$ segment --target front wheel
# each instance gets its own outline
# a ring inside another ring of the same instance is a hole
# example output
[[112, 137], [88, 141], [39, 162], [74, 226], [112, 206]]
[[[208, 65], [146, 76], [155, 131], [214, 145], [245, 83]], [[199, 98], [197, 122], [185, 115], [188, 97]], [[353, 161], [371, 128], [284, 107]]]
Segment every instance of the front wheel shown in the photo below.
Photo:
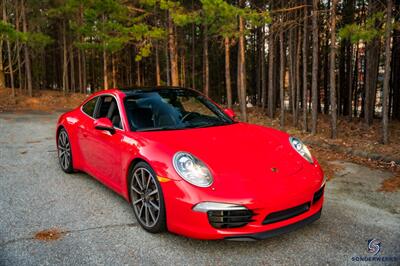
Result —
[[65, 129], [63, 127], [59, 132], [57, 141], [58, 145], [58, 153], [59, 163], [62, 170], [67, 173], [73, 173], [72, 156], [71, 146], [70, 143], [68, 135]]
[[166, 221], [165, 206], [161, 187], [156, 177], [154, 170], [146, 163], [140, 161], [133, 169], [130, 174], [130, 189], [131, 203], [138, 222], [144, 229], [152, 233], [158, 233], [166, 230]]

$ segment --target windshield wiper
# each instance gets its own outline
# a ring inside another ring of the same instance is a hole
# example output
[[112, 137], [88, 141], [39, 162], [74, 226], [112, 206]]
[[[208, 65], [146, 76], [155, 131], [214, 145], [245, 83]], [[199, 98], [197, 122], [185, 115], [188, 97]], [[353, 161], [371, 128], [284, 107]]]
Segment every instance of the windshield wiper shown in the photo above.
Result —
[[156, 127], [152, 128], [146, 128], [136, 129], [136, 132], [140, 132], [155, 131], [159, 131], [172, 130], [176, 130], [181, 129], [183, 128], [171, 127]]
[[203, 128], [207, 127], [218, 126], [226, 125], [229, 123], [221, 122], [219, 123], [215, 123], [199, 124], [190, 124], [185, 127], [186, 128]]
[[174, 127], [168, 126], [170, 127], [160, 127], [146, 128], [136, 129], [136, 132], [158, 131], [176, 130], [180, 130], [190, 128], [204, 128], [208, 127], [217, 126], [227, 125], [230, 124], [225, 122], [221, 122], [219, 123], [215, 123], [197, 124], [190, 124], [185, 126], [177, 127], [176, 126]]

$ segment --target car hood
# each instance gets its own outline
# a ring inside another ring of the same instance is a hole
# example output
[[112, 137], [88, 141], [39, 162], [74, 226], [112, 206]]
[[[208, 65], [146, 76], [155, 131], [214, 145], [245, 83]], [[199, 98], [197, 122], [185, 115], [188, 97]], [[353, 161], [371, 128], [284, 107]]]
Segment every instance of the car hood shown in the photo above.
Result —
[[291, 175], [299, 171], [303, 167], [304, 161], [291, 147], [288, 140], [288, 135], [280, 131], [264, 127], [242, 123], [236, 123], [231, 125], [192, 129], [151, 132], [141, 132], [142, 137], [151, 143], [163, 144], [166, 148], [174, 153], [180, 151], [189, 152], [204, 162], [212, 171], [214, 175], [221, 176], [235, 176], [236, 178], [253, 179], [255, 178], [254, 174], [261, 175], [267, 175], [273, 173], [283, 175]]

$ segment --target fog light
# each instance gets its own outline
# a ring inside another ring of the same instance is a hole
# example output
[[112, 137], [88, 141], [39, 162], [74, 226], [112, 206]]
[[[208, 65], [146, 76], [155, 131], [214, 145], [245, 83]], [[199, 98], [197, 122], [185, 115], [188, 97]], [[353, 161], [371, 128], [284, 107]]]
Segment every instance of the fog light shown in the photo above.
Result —
[[199, 203], [193, 207], [193, 210], [199, 212], [205, 212], [213, 210], [218, 211], [218, 210], [222, 211], [239, 210], [247, 210], [247, 208], [243, 206], [235, 204], [226, 203], [210, 202], [202, 202], [200, 203]]

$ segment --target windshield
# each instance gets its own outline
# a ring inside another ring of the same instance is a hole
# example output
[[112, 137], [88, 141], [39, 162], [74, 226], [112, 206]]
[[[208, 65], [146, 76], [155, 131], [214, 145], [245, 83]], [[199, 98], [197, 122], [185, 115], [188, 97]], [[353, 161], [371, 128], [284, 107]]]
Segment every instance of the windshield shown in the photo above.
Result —
[[201, 95], [193, 91], [184, 89], [154, 89], [152, 90], [137, 90], [125, 98], [124, 103], [130, 127], [132, 131], [145, 131], [168, 130], [205, 127], [225, 125], [235, 123], [221, 109]]

